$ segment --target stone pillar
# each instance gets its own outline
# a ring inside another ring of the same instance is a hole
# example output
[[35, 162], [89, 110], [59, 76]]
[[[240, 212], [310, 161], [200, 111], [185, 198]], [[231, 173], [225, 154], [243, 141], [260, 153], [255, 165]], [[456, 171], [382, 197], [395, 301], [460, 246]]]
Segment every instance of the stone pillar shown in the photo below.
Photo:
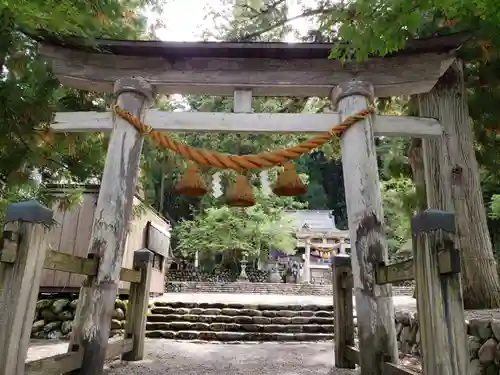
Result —
[[[380, 286], [375, 283], [375, 267], [382, 262], [388, 263], [388, 255], [383, 227], [384, 219], [373, 129], [372, 118], [359, 121], [345, 131], [341, 138], [341, 151], [349, 231], [352, 249], [351, 255], [358, 324], [361, 375], [382, 375], [383, 362], [398, 362], [397, 345], [394, 321], [394, 309], [390, 286], [386, 285]], [[336, 104], [343, 119], [360, 111], [367, 109], [373, 100], [374, 92], [372, 85], [366, 82], [350, 81], [335, 88], [332, 93], [332, 102]]]

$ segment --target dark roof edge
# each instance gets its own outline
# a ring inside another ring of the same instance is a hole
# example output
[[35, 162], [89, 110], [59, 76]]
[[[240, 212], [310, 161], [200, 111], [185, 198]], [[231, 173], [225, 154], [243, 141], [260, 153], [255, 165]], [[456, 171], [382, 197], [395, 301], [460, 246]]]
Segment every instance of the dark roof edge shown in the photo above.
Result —
[[[328, 43], [240, 42], [174, 42], [150, 40], [137, 40], [95, 39], [91, 41], [82, 37], [51, 34], [43, 31], [31, 32], [21, 29], [20, 31], [40, 43], [76, 50], [121, 55], [139, 56], [194, 57], [233, 58], [237, 57], [246, 58], [276, 58], [291, 59], [298, 58], [310, 59], [327, 58], [334, 44]], [[404, 49], [387, 55], [388, 56], [421, 54], [426, 53], [446, 53], [454, 51], [459, 48], [473, 36], [471, 31], [463, 31], [451, 34], [439, 35], [426, 38], [410, 40]]]

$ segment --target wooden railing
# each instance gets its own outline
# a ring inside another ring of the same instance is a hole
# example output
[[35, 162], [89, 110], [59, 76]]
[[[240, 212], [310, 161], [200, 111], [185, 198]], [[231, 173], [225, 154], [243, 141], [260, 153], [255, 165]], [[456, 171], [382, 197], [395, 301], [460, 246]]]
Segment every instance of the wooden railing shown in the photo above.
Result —
[[[83, 337], [84, 316], [81, 312], [96, 303], [86, 294], [89, 285], [97, 274], [99, 264], [92, 254], [85, 258], [48, 250], [47, 233], [52, 223], [52, 212], [35, 201], [29, 201], [8, 206], [0, 251], [0, 375], [39, 375], [62, 374], [79, 370], [82, 364], [84, 353], [77, 339]], [[85, 275], [87, 280], [81, 290], [68, 352], [26, 363], [31, 331], [43, 268]], [[145, 328], [152, 268], [152, 253], [148, 250], [144, 249], [135, 251], [133, 269], [121, 268], [120, 280], [130, 282], [129, 299], [124, 339], [110, 339], [104, 356], [109, 359], [121, 356], [125, 360], [132, 361], [142, 359], [144, 350]]]
[[[380, 285], [414, 279], [416, 283], [417, 306], [422, 354], [422, 369], [424, 375], [459, 375], [468, 374], [469, 358], [467, 351], [467, 343], [460, 277], [460, 259], [458, 251], [454, 248], [453, 237], [455, 232], [454, 215], [436, 210], [427, 210], [415, 216], [412, 221], [413, 247], [414, 258], [394, 264], [375, 264], [375, 284]], [[363, 352], [355, 347], [353, 308], [353, 283], [351, 258], [343, 257], [334, 257], [332, 264], [332, 270], [335, 317], [335, 366], [339, 368], [353, 368], [363, 364]], [[387, 375], [415, 375], [417, 374], [397, 364], [388, 361], [383, 363], [382, 374]], [[358, 314], [358, 323], [363, 317]], [[388, 332], [395, 327], [388, 327]]]

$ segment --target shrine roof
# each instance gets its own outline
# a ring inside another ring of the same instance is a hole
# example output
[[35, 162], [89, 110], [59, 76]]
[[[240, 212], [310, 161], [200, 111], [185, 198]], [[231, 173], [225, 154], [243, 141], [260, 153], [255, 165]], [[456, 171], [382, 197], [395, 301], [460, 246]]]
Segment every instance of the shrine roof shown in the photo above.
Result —
[[[287, 60], [300, 59], [326, 59], [334, 45], [330, 43], [297, 43], [275, 42], [181, 42], [147, 40], [137, 40], [97, 39], [91, 44], [81, 37], [48, 35], [25, 33], [42, 44], [83, 51], [107, 54], [134, 56], [161, 57], [177, 59], [188, 58], [247, 58]], [[389, 55], [387, 57], [431, 53], [445, 53], [458, 49], [470, 36], [469, 32], [460, 32], [451, 34], [434, 36], [427, 38], [417, 39], [408, 41], [405, 48]]]
[[286, 210], [284, 213], [285, 217], [292, 221], [292, 225], [298, 232], [303, 231], [319, 233], [325, 232], [341, 232], [336, 226], [334, 217], [331, 210]]

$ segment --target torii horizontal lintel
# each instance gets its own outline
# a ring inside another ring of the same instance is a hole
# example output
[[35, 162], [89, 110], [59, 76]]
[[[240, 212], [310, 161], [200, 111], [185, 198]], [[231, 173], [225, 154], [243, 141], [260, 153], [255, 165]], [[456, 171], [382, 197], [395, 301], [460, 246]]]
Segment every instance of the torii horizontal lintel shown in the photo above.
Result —
[[[156, 110], [150, 110], [146, 112], [145, 123], [151, 126], [154, 130], [170, 132], [197, 132], [250, 133], [318, 133], [326, 131], [341, 122], [339, 112], [334, 112], [317, 114], [249, 113], [188, 112], [168, 112]], [[374, 116], [374, 131], [376, 136], [399, 136], [422, 137], [437, 136], [442, 134], [442, 128], [436, 119], [429, 118], [402, 116]], [[113, 127], [111, 112], [58, 112], [50, 128], [57, 132], [104, 132], [111, 131]]]

